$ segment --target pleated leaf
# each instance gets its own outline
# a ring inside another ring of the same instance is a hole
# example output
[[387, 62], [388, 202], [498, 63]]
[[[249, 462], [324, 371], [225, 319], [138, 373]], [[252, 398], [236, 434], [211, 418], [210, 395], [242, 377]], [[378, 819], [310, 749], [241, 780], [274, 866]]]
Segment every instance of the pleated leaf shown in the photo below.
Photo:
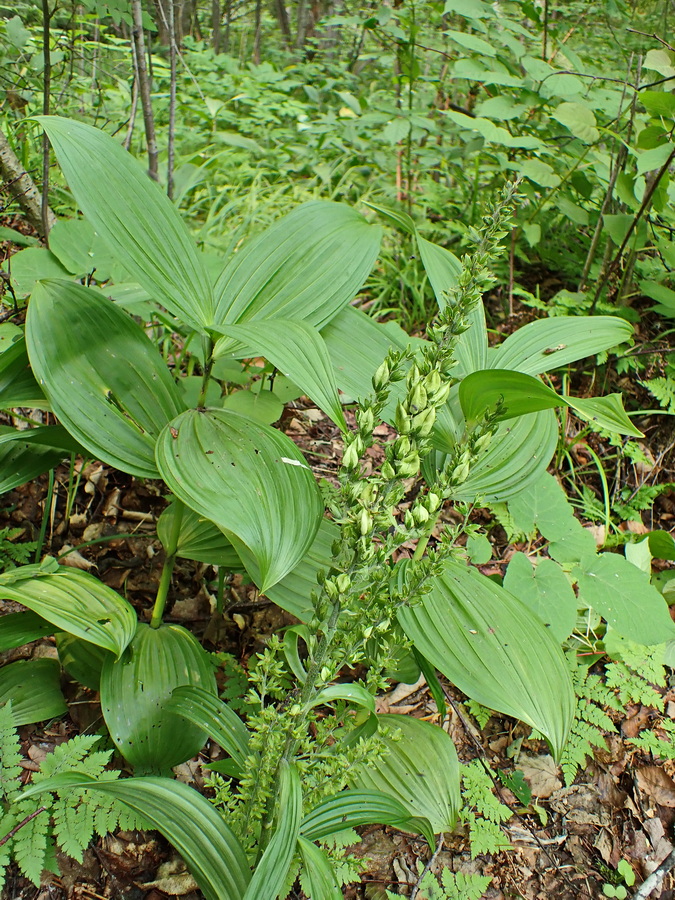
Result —
[[250, 872], [244, 851], [232, 831], [211, 803], [194, 789], [176, 780], [151, 776], [110, 781], [97, 781], [79, 773], [68, 773], [47, 778], [25, 789], [20, 798], [26, 798], [47, 791], [61, 791], [83, 789], [102, 792], [128, 806], [146, 821], [150, 822], [179, 852], [207, 900], [242, 900], [250, 879]]
[[460, 804], [460, 787], [459, 764], [454, 744], [448, 734], [439, 727], [409, 716], [397, 715], [382, 715], [377, 717], [381, 726], [386, 726], [388, 732], [383, 739], [389, 752], [367, 765], [355, 767], [351, 780], [354, 787], [366, 791], [380, 791], [398, 800], [411, 816], [428, 819], [434, 834], [453, 830]]
[[39, 722], [59, 716], [66, 712], [68, 708], [60, 688], [60, 666], [56, 660], [45, 658], [28, 660], [20, 660], [0, 668], [0, 704], [11, 701], [14, 724], [18, 726]]
[[537, 375], [611, 348], [632, 338], [633, 327], [623, 319], [611, 316], [589, 316], [585, 317], [556, 317], [536, 320], [518, 329], [492, 352], [489, 362], [491, 369], [513, 369], [531, 375]]
[[[468, 479], [454, 490], [453, 499], [473, 502], [478, 496], [489, 502], [500, 502], [518, 495], [538, 480], [545, 471], [555, 451], [558, 434], [557, 418], [552, 410], [546, 410], [521, 417], [501, 424], [487, 449], [472, 467]], [[435, 470], [444, 464], [445, 454], [439, 453], [427, 457], [423, 465], [423, 474], [429, 483], [433, 483]]]
[[[318, 330], [307, 323], [275, 318], [268, 320], [258, 321], [251, 325], [233, 325], [223, 326], [222, 330], [226, 337], [239, 341], [247, 347], [246, 356], [263, 356], [300, 388], [344, 432], [346, 425], [333, 369], [326, 345]], [[233, 355], [241, 355], [235, 351]]]
[[32, 480], [52, 468], [57, 467], [67, 454], [61, 449], [37, 444], [33, 444], [15, 439], [15, 435], [20, 434], [15, 428], [0, 425], [0, 436], [11, 436], [11, 440], [0, 444], [0, 495]]
[[242, 900], [276, 900], [286, 885], [288, 874], [295, 855], [302, 817], [302, 794], [300, 780], [297, 769], [294, 764], [282, 759], [279, 770], [280, 788], [275, 831], [271, 840], [257, 866]]
[[152, 774], [162, 774], [197, 754], [203, 746], [207, 736], [204, 730], [167, 709], [173, 690], [185, 684], [201, 687], [212, 694], [216, 693], [215, 672], [208, 655], [190, 632], [180, 626], [163, 624], [158, 629], [140, 623], [134, 637], [118, 661], [109, 656], [103, 663], [100, 682], [101, 705], [105, 721], [114, 742], [120, 752], [132, 765]]
[[[176, 555], [181, 558], [193, 560], [216, 566], [220, 566], [232, 570], [244, 570], [241, 561], [233, 546], [218, 527], [184, 505], [183, 509]], [[175, 514], [175, 503], [171, 503], [162, 513], [157, 522], [157, 534], [164, 547], [168, 546]]]
[[101, 671], [106, 658], [110, 654], [107, 650], [90, 642], [60, 631], [56, 636], [56, 644], [61, 665], [73, 679], [95, 691], [99, 691]]
[[381, 236], [380, 228], [370, 224], [356, 211], [345, 205], [324, 201], [311, 201], [296, 208], [234, 254], [217, 281], [215, 287], [216, 306], [215, 325], [232, 324], [276, 317], [303, 321], [320, 329], [355, 297], [365, 281], [377, 257]]
[[19, 407], [24, 407], [48, 409], [49, 405], [31, 370], [24, 335], [18, 335], [8, 348], [0, 352], [0, 409]]
[[187, 228], [161, 187], [147, 176], [140, 163], [124, 150], [117, 141], [102, 131], [80, 122], [53, 116], [35, 117], [47, 133], [64, 175], [84, 216], [108, 245], [127, 271], [160, 303], [183, 322], [198, 330], [203, 330], [213, 322], [213, 299], [210, 280]]
[[39, 566], [26, 566], [0, 575], [0, 597], [20, 603], [58, 628], [111, 651], [116, 657], [120, 655], [135, 633], [137, 622], [136, 613], [126, 600], [98, 579], [87, 573], [73, 568], [57, 567], [55, 571], [49, 573]]
[[355, 828], [371, 824], [381, 824], [404, 829], [409, 828], [411, 815], [407, 806], [398, 798], [380, 790], [354, 790], [343, 791], [319, 803], [304, 817], [301, 827], [301, 835], [310, 840], [319, 840], [342, 830]]
[[323, 516], [323, 503], [312, 473], [295, 444], [281, 432], [226, 410], [187, 410], [164, 429], [157, 443], [157, 465], [162, 476], [176, 496], [198, 513], [214, 522], [232, 542], [262, 592], [279, 581], [299, 563], [313, 542]]
[[303, 861], [303, 873], [301, 879], [309, 896], [314, 900], [342, 900], [343, 893], [332, 865], [325, 852], [310, 841], [301, 836], [298, 840], [298, 845]]
[[446, 564], [444, 575], [433, 580], [432, 591], [413, 607], [399, 611], [399, 620], [405, 632], [422, 654], [463, 692], [485, 706], [518, 718], [537, 729], [547, 737], [554, 757], [558, 759], [568, 736], [574, 713], [575, 703], [569, 672], [561, 649], [541, 620], [522, 602], [476, 570], [452, 561]]
[[339, 527], [329, 519], [323, 518], [313, 542], [299, 563], [281, 580], [266, 591], [266, 596], [283, 609], [302, 621], [307, 623], [311, 618], [314, 611], [311, 600], [311, 594], [318, 589], [317, 575], [320, 570], [327, 572], [331, 566], [333, 542], [339, 537]]
[[173, 379], [155, 347], [139, 326], [124, 312], [100, 294], [79, 285], [54, 280], [39, 283], [32, 297], [27, 316], [27, 339], [31, 364], [55, 412], [66, 429], [96, 458], [121, 470], [142, 477], [157, 478], [154, 456], [155, 441], [165, 424], [185, 408]]
[[165, 709], [180, 716], [200, 728], [224, 750], [228, 753], [241, 768], [249, 754], [249, 731], [236, 713], [225, 703], [211, 692], [195, 685], [185, 685], [174, 689]]
[[6, 614], [0, 617], [0, 653], [7, 651], [54, 633], [54, 626], [32, 611]]

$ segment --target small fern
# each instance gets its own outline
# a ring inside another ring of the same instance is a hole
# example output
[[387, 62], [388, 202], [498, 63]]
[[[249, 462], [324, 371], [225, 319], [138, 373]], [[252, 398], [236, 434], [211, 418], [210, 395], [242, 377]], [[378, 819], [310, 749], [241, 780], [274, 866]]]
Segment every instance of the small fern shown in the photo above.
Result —
[[671, 413], [675, 413], [675, 380], [671, 378], [657, 377], [652, 379], [648, 379], [641, 382], [664, 409]]
[[[13, 860], [24, 876], [38, 887], [43, 870], [55, 871], [55, 847], [60, 848], [64, 853], [82, 863], [84, 851], [95, 834], [101, 836], [118, 827], [129, 829], [144, 827], [130, 810], [108, 797], [85, 790], [71, 790], [64, 792], [48, 792], [25, 800], [20, 797], [20, 746], [12, 718], [11, 703], [0, 707], [0, 841], [16, 829], [13, 835], [0, 846], [0, 891], [3, 887], [7, 865]], [[92, 751], [100, 736], [80, 735], [58, 746], [45, 759], [33, 778], [34, 784], [63, 772], [78, 772], [100, 780], [115, 780], [120, 772], [105, 771], [113, 751]]]
[[512, 811], [500, 801], [493, 791], [493, 782], [483, 764], [478, 759], [462, 767], [462, 793], [464, 804], [459, 817], [469, 828], [469, 838], [472, 858], [484, 853], [493, 854], [509, 847], [510, 843], [501, 828], [501, 824], [512, 817]]
[[666, 718], [659, 724], [657, 728], [643, 731], [636, 738], [627, 738], [626, 742], [647, 753], [649, 753], [659, 760], [675, 759], [675, 722]]
[[0, 528], [0, 571], [6, 571], [30, 562], [37, 548], [37, 542], [16, 542], [16, 540], [23, 532], [22, 528], [6, 528]]
[[[436, 876], [430, 871], [425, 872], [419, 884], [418, 900], [480, 900], [492, 880], [490, 876], [484, 876], [474, 873], [454, 873], [447, 867], [442, 869], [440, 876]], [[386, 891], [387, 900], [396, 900], [399, 895]], [[423, 864], [418, 862], [418, 870], [421, 876], [424, 869]]]

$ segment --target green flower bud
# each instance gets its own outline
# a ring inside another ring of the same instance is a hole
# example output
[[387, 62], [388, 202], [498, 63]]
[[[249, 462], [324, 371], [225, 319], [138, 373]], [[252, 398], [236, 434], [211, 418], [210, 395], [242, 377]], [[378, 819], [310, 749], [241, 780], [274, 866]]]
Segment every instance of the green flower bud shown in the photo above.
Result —
[[383, 479], [387, 481], [391, 481], [395, 479], [396, 473], [393, 467], [390, 462], [386, 461], [382, 464], [381, 470], [381, 474]]
[[371, 434], [374, 426], [374, 414], [371, 408], [360, 411], [358, 418], [358, 424], [359, 430], [367, 434]]
[[355, 469], [359, 462], [360, 450], [360, 440], [357, 438], [347, 447], [344, 453], [342, 463], [343, 467], [347, 469]]
[[442, 381], [441, 376], [438, 370], [434, 369], [427, 376], [424, 383], [425, 389], [430, 396], [434, 395], [442, 386]]
[[370, 533], [373, 523], [372, 517], [368, 511], [365, 508], [361, 510], [359, 521], [359, 526], [361, 535], [364, 536]]
[[417, 524], [423, 524], [429, 520], [430, 516], [429, 512], [423, 505], [419, 505], [413, 508], [413, 515]]
[[480, 452], [488, 447], [491, 442], [493, 436], [491, 432], [486, 432], [478, 438], [475, 443], [474, 448], [475, 452]]
[[430, 392], [429, 398], [431, 402], [438, 406], [446, 402], [450, 392], [451, 387], [449, 383], [447, 383], [441, 385], [437, 390], [432, 393]]
[[336, 583], [337, 589], [341, 594], [345, 594], [350, 588], [352, 583], [350, 576], [345, 573], [341, 573], [338, 577], [337, 575]]
[[410, 439], [406, 436], [399, 436], [393, 443], [393, 456], [396, 458], [402, 458], [410, 452], [411, 448], [411, 444]]
[[428, 402], [426, 389], [418, 382], [413, 388], [410, 396], [409, 407], [413, 409], [421, 410], [426, 408]]
[[396, 408], [394, 424], [397, 431], [401, 434], [405, 434], [409, 433], [411, 426], [411, 416], [408, 415], [403, 404], [399, 401]]
[[325, 592], [329, 599], [333, 600], [337, 598], [339, 592], [336, 584], [334, 579], [330, 578], [325, 580], [323, 587]]
[[376, 626], [376, 630], [380, 632], [384, 632], [388, 630], [390, 626], [390, 619], [385, 619]]
[[418, 452], [414, 451], [396, 463], [396, 474], [401, 478], [412, 477], [418, 473], [420, 464], [420, 460]]
[[459, 465], [453, 470], [452, 475], [452, 481], [456, 484], [460, 484], [464, 482], [468, 478], [470, 471], [470, 467], [469, 463], [464, 463]]
[[386, 359], [378, 368], [373, 376], [372, 380], [373, 390], [378, 391], [386, 387], [390, 379], [390, 370]]
[[363, 635], [366, 640], [370, 638], [373, 632], [373, 626], [369, 626], [364, 630]]
[[414, 528], [416, 524], [415, 518], [414, 517], [410, 510], [407, 510], [404, 515], [404, 523], [406, 528], [410, 530]]
[[331, 673], [327, 666], [323, 666], [321, 670], [320, 675], [321, 680], [325, 682], [330, 681]]
[[289, 715], [293, 717], [297, 717], [301, 712], [301, 706], [298, 704], [294, 704], [290, 707], [289, 711]]
[[417, 437], [426, 437], [431, 433], [436, 417], [436, 410], [432, 407], [428, 407], [413, 417], [411, 427], [411, 432]]
[[437, 494], [433, 492], [429, 492], [426, 499], [426, 505], [429, 511], [432, 512], [436, 510], [440, 506], [441, 502], [441, 498]]

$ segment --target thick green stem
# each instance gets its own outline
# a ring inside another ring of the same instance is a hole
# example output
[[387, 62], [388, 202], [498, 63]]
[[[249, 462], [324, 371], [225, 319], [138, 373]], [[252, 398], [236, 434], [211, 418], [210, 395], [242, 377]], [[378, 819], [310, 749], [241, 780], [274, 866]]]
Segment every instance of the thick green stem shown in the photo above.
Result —
[[422, 559], [434, 529], [439, 519], [441, 513], [441, 509], [439, 509], [436, 515], [431, 517], [424, 532], [419, 539], [412, 558], [415, 561]]
[[176, 499], [174, 517], [168, 544], [165, 550], [166, 554], [150, 623], [151, 628], [157, 628], [161, 625], [165, 608], [175, 562], [184, 508], [183, 502]]

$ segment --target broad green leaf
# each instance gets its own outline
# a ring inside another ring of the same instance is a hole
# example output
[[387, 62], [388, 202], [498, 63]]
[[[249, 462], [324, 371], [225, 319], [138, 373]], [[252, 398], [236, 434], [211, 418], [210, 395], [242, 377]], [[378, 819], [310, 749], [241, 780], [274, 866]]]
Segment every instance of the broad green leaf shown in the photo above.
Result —
[[640, 438], [644, 436], [642, 432], [634, 426], [626, 414], [623, 406], [621, 394], [616, 393], [601, 397], [589, 398], [579, 398], [567, 396], [562, 397], [565, 404], [576, 412], [579, 416], [590, 424], [592, 428], [597, 426], [615, 433], [628, 435]]
[[61, 665], [73, 679], [95, 691], [99, 691], [102, 666], [109, 652], [97, 645], [64, 632], [59, 632], [56, 636], [56, 644]]
[[0, 444], [0, 495], [30, 481], [47, 471], [58, 466], [66, 454], [63, 450], [47, 446], [33, 445], [25, 441], [18, 441], [14, 436], [20, 433], [15, 429], [9, 426], [0, 425], [0, 437], [11, 436], [12, 440]]
[[[444, 110], [444, 115], [462, 128], [477, 132], [489, 143], [505, 147], [535, 150], [542, 148], [543, 144], [539, 138], [527, 135], [513, 135], [507, 129], [497, 125], [489, 119], [477, 116], [473, 117], [450, 110]], [[455, 64], [454, 71], [455, 77], [465, 77], [488, 84], [512, 84], [521, 80], [509, 75], [503, 77], [501, 73], [475, 67], [475, 63], [468, 60], [462, 60]]]
[[32, 611], [5, 614], [0, 617], [0, 653], [24, 645], [40, 638], [54, 633], [54, 626]]
[[573, 576], [577, 579], [579, 598], [590, 606], [623, 636], [639, 643], [649, 645], [658, 644], [675, 638], [675, 625], [668, 614], [668, 607], [662, 595], [651, 585], [647, 575], [623, 557], [613, 553], [603, 553], [591, 558], [586, 558], [573, 571]]
[[216, 693], [215, 672], [208, 655], [190, 632], [180, 626], [163, 624], [158, 629], [140, 623], [132, 641], [118, 660], [106, 658], [101, 673], [100, 690], [102, 711], [112, 739], [120, 752], [132, 765], [146, 772], [162, 774], [197, 754], [207, 740], [203, 729], [168, 711], [167, 707], [174, 689], [185, 684], [203, 688], [212, 694]]
[[379, 213], [392, 224], [401, 229], [406, 233], [412, 236], [416, 235], [416, 226], [413, 219], [406, 213], [400, 210], [379, 206], [368, 201], [364, 201], [365, 205], [369, 208]]
[[497, 404], [502, 403], [503, 407], [499, 417], [500, 421], [519, 417], [526, 414], [563, 405], [565, 400], [535, 377], [511, 370], [499, 369], [490, 369], [472, 373], [463, 379], [459, 387], [459, 397], [464, 415], [468, 423], [478, 422], [485, 412], [496, 408]]
[[484, 56], [496, 56], [497, 52], [497, 48], [491, 43], [475, 35], [464, 32], [451, 30], [448, 30], [443, 33], [456, 43], [470, 50], [475, 51]]
[[355, 768], [350, 780], [356, 789], [381, 791], [399, 801], [411, 816], [428, 819], [434, 833], [452, 832], [461, 802], [459, 787], [459, 765], [454, 744], [448, 734], [441, 728], [409, 716], [397, 715], [380, 715], [378, 719], [380, 726], [386, 726], [387, 732], [383, 739], [388, 752], [383, 756]]
[[303, 878], [305, 886], [313, 900], [342, 900], [343, 892], [339, 883], [332, 865], [325, 852], [310, 841], [301, 836], [298, 839], [298, 845], [303, 861]]
[[124, 312], [98, 293], [81, 286], [62, 281], [46, 281], [38, 285], [29, 304], [26, 332], [30, 358], [35, 373], [61, 423], [93, 456], [123, 471], [142, 477], [158, 477], [153, 455], [155, 443], [162, 428], [184, 408], [177, 387], [156, 348], [138, 325]]
[[370, 272], [378, 253], [381, 231], [348, 206], [324, 201], [311, 201], [295, 209], [241, 249], [230, 260], [215, 285], [216, 305], [215, 325], [244, 323], [259, 319], [280, 318], [296, 320], [321, 328], [355, 297]]
[[284, 403], [273, 391], [265, 390], [257, 392], [247, 389], [231, 392], [224, 400], [222, 404], [224, 408], [241, 415], [262, 425], [270, 425], [279, 420], [283, 412]]
[[4, 409], [16, 407], [24, 407], [48, 409], [49, 405], [31, 370], [24, 335], [20, 331], [8, 345], [0, 347], [0, 409]]
[[[481, 458], [472, 466], [468, 479], [454, 490], [453, 499], [473, 503], [478, 496], [489, 502], [500, 502], [511, 498], [526, 490], [545, 472], [557, 446], [558, 426], [555, 414], [551, 409], [520, 417], [500, 424], [497, 432]], [[423, 467], [424, 477], [429, 483], [433, 483], [435, 467], [443, 465], [446, 456], [442, 453], [436, 453], [426, 459]]]
[[[361, 790], [352, 789], [343, 791], [320, 802], [303, 819], [300, 831], [302, 836], [310, 840], [321, 840], [342, 830], [354, 828], [369, 824], [383, 824], [404, 829], [408, 826], [411, 815], [409, 808], [401, 799], [389, 792], [376, 789], [372, 790]], [[394, 728], [405, 717], [401, 716], [394, 724]]]
[[233, 325], [223, 326], [222, 330], [225, 335], [247, 346], [246, 356], [263, 356], [304, 391], [333, 421], [344, 432], [347, 428], [329, 355], [324, 341], [317, 329], [304, 322], [296, 322], [286, 319], [277, 318], [269, 320], [262, 320], [250, 325]]
[[519, 171], [522, 176], [543, 187], [550, 188], [555, 188], [560, 184], [561, 179], [551, 166], [539, 159], [534, 158], [528, 160], [519, 166]]
[[180, 853], [207, 900], [242, 900], [250, 879], [250, 872], [245, 854], [234, 834], [212, 804], [197, 791], [178, 781], [167, 778], [145, 777], [111, 781], [97, 781], [79, 773], [69, 773], [51, 777], [29, 787], [21, 795], [22, 799], [37, 795], [46, 791], [61, 791], [83, 789], [104, 793], [129, 807], [146, 821], [150, 822]]
[[637, 156], [637, 174], [640, 175], [661, 168], [666, 162], [675, 148], [675, 145], [668, 143], [644, 151]]
[[85, 452], [78, 442], [69, 434], [63, 426], [57, 425], [39, 426], [22, 430], [8, 428], [0, 431], [0, 445], [14, 443], [30, 445], [34, 449], [41, 448], [59, 452], [62, 456], [75, 453], [83, 456]]
[[[189, 508], [184, 506], [183, 508], [176, 554], [179, 558], [189, 559], [232, 570], [243, 570], [241, 560], [231, 544], [217, 526]], [[170, 536], [176, 512], [174, 501], [162, 513], [157, 522], [157, 534], [164, 547], [169, 546]]]
[[16, 253], [11, 259], [11, 278], [15, 292], [18, 297], [25, 297], [33, 293], [36, 282], [43, 279], [68, 279], [71, 275], [61, 264], [54, 254], [43, 248], [31, 247]]
[[656, 71], [668, 79], [675, 77], [675, 53], [665, 48], [652, 48], [647, 53], [643, 61], [643, 67], [650, 70]]
[[323, 503], [312, 473], [295, 444], [281, 432], [227, 410], [187, 410], [164, 429], [157, 444], [157, 464], [163, 478], [179, 499], [221, 528], [242, 558], [262, 592], [278, 582], [297, 565], [311, 545], [323, 517]]
[[639, 101], [650, 114], [658, 117], [663, 116], [669, 118], [675, 116], [675, 96], [671, 92], [646, 90], [640, 92], [638, 96]]
[[517, 371], [501, 369], [489, 369], [467, 375], [459, 385], [459, 397], [466, 420], [470, 423], [479, 421], [482, 415], [502, 403], [502, 408], [497, 421], [512, 419], [533, 412], [566, 405], [593, 426], [598, 426], [617, 433], [643, 437], [642, 433], [633, 425], [623, 409], [621, 395], [615, 394], [597, 398], [579, 398], [558, 394], [535, 377]]
[[147, 177], [140, 164], [109, 135], [84, 123], [53, 116], [35, 117], [47, 133], [65, 177], [85, 218], [101, 236], [129, 273], [159, 302], [186, 324], [202, 331], [213, 322], [213, 296], [208, 276], [186, 227], [174, 206], [159, 185]]
[[588, 144], [596, 142], [600, 136], [595, 115], [590, 107], [578, 102], [563, 102], [551, 113], [552, 117], [569, 129], [572, 134], [583, 142]]
[[489, 367], [497, 369], [512, 369], [534, 376], [608, 349], [631, 339], [634, 328], [622, 318], [607, 316], [569, 317], [539, 319], [522, 327], [508, 337], [490, 354]]
[[34, 723], [61, 716], [68, 708], [60, 688], [60, 667], [57, 660], [46, 658], [20, 660], [9, 664], [0, 669], [0, 705], [11, 700], [13, 720], [16, 726]]
[[302, 817], [302, 793], [299, 775], [296, 766], [282, 758], [279, 768], [279, 799], [274, 834], [259, 862], [242, 900], [277, 900], [283, 889], [288, 887], [286, 880], [295, 855]]
[[649, 533], [648, 538], [649, 547], [652, 557], [659, 559], [672, 561], [675, 560], [675, 540], [671, 534], [665, 531], [659, 530]]
[[57, 571], [47, 572], [39, 566], [25, 566], [0, 575], [0, 597], [21, 603], [58, 628], [111, 651], [115, 656], [119, 656], [131, 640], [136, 630], [137, 619], [134, 610], [125, 599], [92, 575], [73, 568], [57, 567]]
[[512, 556], [506, 571], [503, 584], [504, 588], [527, 605], [550, 630], [555, 639], [560, 643], [567, 639], [574, 629], [577, 618], [577, 600], [569, 580], [559, 565], [552, 560], [544, 557], [537, 560], [535, 566], [524, 553], [518, 552]]
[[205, 731], [207, 735], [232, 757], [232, 759], [242, 768], [249, 753], [249, 732], [242, 720], [229, 706], [211, 692], [195, 685], [184, 685], [174, 689], [168, 702], [164, 707], [167, 711], [178, 715]]
[[110, 248], [86, 219], [61, 219], [50, 229], [49, 238], [50, 251], [57, 257], [66, 269], [74, 275], [84, 277], [95, 271], [97, 282], [102, 283], [108, 281], [112, 278], [117, 282], [129, 280], [127, 274], [120, 262], [116, 261]]
[[531, 725], [547, 737], [554, 757], [558, 758], [567, 739], [574, 714], [575, 702], [568, 668], [559, 646], [540, 619], [522, 602], [476, 570], [452, 561], [446, 564], [444, 574], [433, 581], [432, 591], [413, 607], [399, 611], [399, 620], [406, 633], [421, 653], [459, 689], [486, 707], [514, 716]]
[[323, 518], [313, 542], [300, 562], [281, 580], [266, 591], [266, 596], [279, 606], [302, 621], [307, 622], [311, 619], [314, 612], [311, 600], [311, 593], [318, 590], [317, 574], [321, 570], [327, 572], [331, 566], [332, 556], [332, 545], [339, 535], [339, 527], [329, 519]]
[[444, 9], [444, 14], [455, 14], [470, 19], [491, 18], [496, 14], [490, 5], [482, 0], [445, 0]]
[[312, 707], [331, 703], [337, 700], [343, 700], [358, 705], [367, 709], [374, 714], [375, 710], [375, 699], [373, 695], [363, 687], [356, 683], [341, 683], [328, 686], [319, 691], [311, 703]]

